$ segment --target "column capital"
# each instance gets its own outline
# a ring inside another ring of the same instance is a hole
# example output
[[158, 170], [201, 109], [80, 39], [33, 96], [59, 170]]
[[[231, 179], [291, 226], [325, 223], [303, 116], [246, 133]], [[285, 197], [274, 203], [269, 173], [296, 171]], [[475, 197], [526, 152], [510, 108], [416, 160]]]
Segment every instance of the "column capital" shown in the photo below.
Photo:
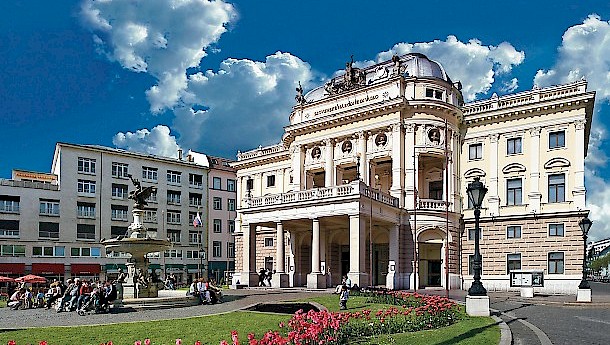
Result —
[[415, 132], [416, 126], [416, 124], [412, 123], [405, 123], [404, 126], [406, 130], [407, 133], [411, 133]]
[[531, 128], [529, 131], [531, 137], [539, 137], [541, 133], [541, 127], [533, 127], [535, 128]]
[[489, 138], [491, 143], [497, 143], [500, 135], [498, 134], [492, 134], [488, 135]]
[[367, 132], [363, 131], [360, 131], [356, 134], [358, 139], [366, 139], [367, 137]]
[[323, 139], [322, 141], [325, 146], [331, 146], [335, 144], [335, 139], [331, 138], [325, 138], [327, 139]]
[[389, 126], [389, 129], [394, 133], [399, 133], [401, 130], [401, 124], [397, 123]]
[[575, 126], [576, 130], [583, 130], [585, 127], [586, 121], [585, 119], [582, 119], [574, 121]]

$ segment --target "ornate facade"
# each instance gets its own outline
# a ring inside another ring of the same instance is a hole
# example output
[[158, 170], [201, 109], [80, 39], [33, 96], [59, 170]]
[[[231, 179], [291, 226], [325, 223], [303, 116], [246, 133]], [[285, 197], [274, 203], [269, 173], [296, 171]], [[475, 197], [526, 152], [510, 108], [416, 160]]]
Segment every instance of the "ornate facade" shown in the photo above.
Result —
[[[564, 216], [564, 236], [544, 242], [549, 254], [557, 245], [564, 249], [566, 263], [562, 279], [578, 286], [576, 271], [579, 243], [575, 233], [579, 219], [584, 213], [584, 165], [594, 94], [586, 91], [586, 82], [520, 93], [468, 104], [463, 103], [460, 83], [451, 81], [440, 64], [420, 54], [407, 54], [363, 69], [355, 68], [348, 61], [345, 73], [304, 95], [299, 86], [290, 121], [279, 144], [238, 154], [234, 166], [237, 170], [236, 269], [233, 284], [258, 285], [257, 271], [264, 267], [274, 270], [273, 283], [277, 287], [296, 286], [322, 288], [339, 284], [345, 274], [358, 286], [381, 285], [391, 288], [413, 289], [431, 286], [467, 287], [469, 254], [473, 250], [467, 232], [474, 216], [464, 201], [467, 182], [479, 176], [491, 189], [485, 201], [483, 216], [483, 281], [493, 281], [497, 288], [509, 287], [505, 261], [500, 262], [500, 254], [514, 253], [513, 244], [497, 236], [519, 219], [522, 233], [518, 240], [525, 252], [538, 245], [538, 234], [551, 219]], [[564, 148], [545, 150], [545, 140], [556, 140], [563, 130]], [[522, 256], [519, 268], [540, 268], [545, 258], [526, 262]], [[555, 202], [550, 202], [546, 191], [553, 186]], [[564, 173], [563, 190], [557, 184]], [[531, 228], [533, 236], [524, 236]]]

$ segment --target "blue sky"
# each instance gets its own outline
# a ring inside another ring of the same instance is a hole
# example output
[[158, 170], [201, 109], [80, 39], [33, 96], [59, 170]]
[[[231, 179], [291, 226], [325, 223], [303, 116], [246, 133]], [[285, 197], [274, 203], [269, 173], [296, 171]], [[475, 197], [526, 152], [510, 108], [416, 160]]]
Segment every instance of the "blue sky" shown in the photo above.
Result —
[[610, 236], [610, 197], [606, 150], [610, 85], [610, 1], [503, 2], [485, 1], [462, 2], [448, 1], [407, 2], [403, 1], [255, 1], [211, 2], [202, 0], [94, 1], [0, 1], [0, 96], [1, 144], [0, 177], [7, 178], [13, 168], [49, 172], [55, 142], [96, 144], [174, 156], [178, 147], [233, 158], [237, 151], [278, 142], [294, 101], [294, 85], [300, 80], [306, 89], [314, 87], [340, 69], [353, 53], [358, 65], [366, 65], [398, 53], [420, 51], [442, 63], [453, 80], [459, 80], [465, 85], [466, 97], [470, 100], [530, 89], [534, 83], [545, 86], [587, 77], [589, 89], [598, 91], [594, 126], [587, 164], [588, 203], [595, 223], [591, 234], [598, 238]]

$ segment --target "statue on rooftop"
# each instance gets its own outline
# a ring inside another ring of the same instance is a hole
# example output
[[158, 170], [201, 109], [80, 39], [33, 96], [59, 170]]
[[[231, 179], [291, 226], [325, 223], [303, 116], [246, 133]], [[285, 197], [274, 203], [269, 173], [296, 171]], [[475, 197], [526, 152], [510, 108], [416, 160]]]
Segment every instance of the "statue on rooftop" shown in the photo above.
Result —
[[300, 81], [298, 83], [299, 86], [296, 89], [297, 95], [296, 93], [295, 99], [298, 105], [301, 105], [306, 103], [306, 101]]

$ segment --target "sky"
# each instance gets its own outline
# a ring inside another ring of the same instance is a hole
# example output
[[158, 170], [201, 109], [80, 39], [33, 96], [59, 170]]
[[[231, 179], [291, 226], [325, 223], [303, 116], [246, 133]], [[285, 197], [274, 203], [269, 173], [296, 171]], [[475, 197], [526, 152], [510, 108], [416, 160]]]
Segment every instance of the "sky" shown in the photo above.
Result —
[[608, 165], [610, 94], [610, 1], [419, 1], [311, 1], [103, 0], [60, 1], [14, 0], [0, 3], [0, 178], [10, 178], [12, 169], [50, 172], [55, 143], [95, 144], [175, 157], [179, 147], [234, 159], [237, 152], [279, 142], [294, 102], [295, 88], [299, 81], [307, 91], [335, 75], [353, 55], [357, 66], [364, 66], [409, 52], [420, 52], [441, 63], [454, 81], [461, 80], [466, 101], [531, 89], [535, 85], [543, 87], [587, 78], [589, 90], [598, 92], [586, 166], [587, 205], [594, 223], [590, 235], [593, 240], [610, 237], [610, 170]]

